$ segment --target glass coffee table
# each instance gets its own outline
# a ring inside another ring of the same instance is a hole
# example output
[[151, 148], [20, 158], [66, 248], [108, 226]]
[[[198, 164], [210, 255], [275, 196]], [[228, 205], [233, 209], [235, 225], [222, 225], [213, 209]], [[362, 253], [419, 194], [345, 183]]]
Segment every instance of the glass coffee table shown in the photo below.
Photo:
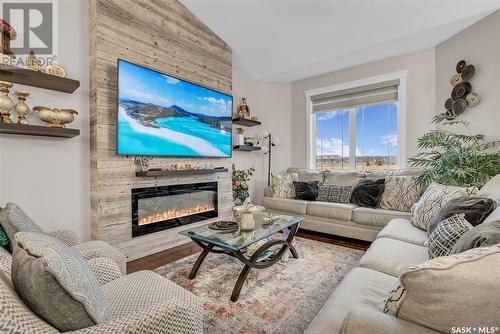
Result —
[[[189, 237], [203, 249], [192, 269], [189, 278], [194, 279], [201, 265], [208, 253], [226, 254], [234, 257], [242, 262], [244, 266], [234, 287], [230, 300], [234, 302], [238, 300], [239, 295], [247, 276], [251, 269], [262, 269], [274, 265], [289, 250], [294, 258], [298, 258], [297, 252], [292, 244], [294, 237], [303, 218], [284, 215], [269, 215], [265, 213], [254, 214], [255, 228], [250, 231], [223, 232], [209, 228], [209, 224], [183, 231], [178, 233]], [[264, 239], [267, 240], [249, 257], [245, 256], [248, 247]], [[286, 238], [271, 238], [274, 234], [283, 233]], [[270, 248], [281, 245], [281, 247], [275, 251], [269, 252]], [[262, 258], [262, 256], [266, 254], [269, 256]]]

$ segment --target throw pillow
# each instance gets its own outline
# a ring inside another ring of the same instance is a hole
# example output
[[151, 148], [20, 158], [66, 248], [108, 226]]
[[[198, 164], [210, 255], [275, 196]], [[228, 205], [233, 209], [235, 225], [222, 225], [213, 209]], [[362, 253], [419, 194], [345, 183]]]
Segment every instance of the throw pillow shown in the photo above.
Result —
[[[9, 239], [10, 240], [14, 240], [14, 236], [17, 232], [26, 231], [36, 232], [40, 233], [44, 233], [42, 229], [31, 220], [31, 219], [20, 207], [13, 203], [8, 203], [0, 212], [0, 224]], [[10, 245], [11, 252], [13, 248], [12, 242]]]
[[298, 181], [294, 181], [293, 183], [295, 190], [295, 198], [297, 199], [311, 201], [315, 201], [318, 196], [318, 191], [319, 187], [318, 186], [319, 182], [317, 181], [310, 181], [306, 182]]
[[417, 184], [417, 176], [397, 176], [394, 175], [386, 177], [384, 190], [381, 196], [379, 206], [382, 208], [390, 210], [406, 212], [410, 212], [411, 208], [419, 199], [423, 191], [422, 187]]
[[456, 214], [465, 214], [465, 218], [472, 226], [476, 226], [482, 223], [496, 208], [496, 202], [490, 198], [480, 197], [461, 197], [449, 201], [442, 207], [432, 219], [428, 227], [427, 232], [429, 236], [440, 222]]
[[294, 181], [298, 181], [298, 173], [287, 173], [285, 174], [272, 174], [272, 183], [273, 197], [282, 198], [295, 198], [295, 189], [293, 183]]
[[432, 183], [423, 194], [418, 202], [413, 205], [411, 210], [412, 214], [411, 223], [415, 226], [424, 230], [426, 230], [432, 219], [443, 206], [448, 202], [453, 199], [466, 196], [472, 196], [476, 194], [478, 190], [477, 187], [469, 187], [447, 186], [436, 183]]
[[490, 222], [484, 223], [474, 227], [463, 235], [455, 244], [451, 250], [450, 254], [454, 254], [459, 253], [475, 248], [495, 245], [500, 243], [500, 221], [494, 221]]
[[373, 179], [363, 179], [356, 184], [353, 189], [351, 196], [351, 203], [356, 204], [360, 206], [367, 207], [377, 207], [379, 200], [384, 188], [385, 179], [371, 180]]
[[0, 246], [3, 247], [7, 246], [9, 243], [9, 239], [2, 227], [0, 225]]
[[464, 214], [455, 214], [439, 223], [429, 237], [428, 244], [428, 249], [429, 259], [432, 259], [436, 257], [449, 255], [456, 242], [467, 232], [474, 227], [464, 218]]
[[97, 278], [84, 258], [75, 250], [56, 239], [47, 235], [33, 232], [20, 232], [15, 235], [12, 265], [12, 282], [16, 291], [28, 307], [41, 318], [62, 332], [72, 331], [102, 323], [111, 319]]
[[[485, 327], [498, 326], [500, 303], [497, 291], [500, 291], [500, 284], [498, 266], [500, 262], [500, 245], [477, 248], [461, 253], [433, 259], [416, 266], [409, 268], [401, 274], [399, 286], [389, 294], [384, 306], [384, 312], [443, 333], [449, 333], [452, 327], [468, 327], [472, 324], [480, 324]], [[477, 305], [487, 305], [487, 313], [480, 307], [470, 307]]]
[[340, 203], [349, 203], [353, 187], [349, 185], [324, 184], [321, 184], [319, 188], [318, 193], [317, 201], [329, 202]]

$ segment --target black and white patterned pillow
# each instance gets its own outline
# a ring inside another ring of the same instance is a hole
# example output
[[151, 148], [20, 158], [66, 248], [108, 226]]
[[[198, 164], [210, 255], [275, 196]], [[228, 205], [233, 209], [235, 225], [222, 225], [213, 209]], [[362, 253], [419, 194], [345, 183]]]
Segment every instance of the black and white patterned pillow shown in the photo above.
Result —
[[445, 256], [449, 255], [455, 243], [459, 240], [461, 236], [474, 227], [465, 219], [465, 214], [456, 214], [440, 222], [429, 237], [429, 245], [428, 249], [429, 259], [432, 259], [436, 257]]
[[349, 203], [353, 187], [349, 185], [324, 184], [321, 184], [319, 188], [318, 193], [317, 201], [329, 202], [340, 203]]

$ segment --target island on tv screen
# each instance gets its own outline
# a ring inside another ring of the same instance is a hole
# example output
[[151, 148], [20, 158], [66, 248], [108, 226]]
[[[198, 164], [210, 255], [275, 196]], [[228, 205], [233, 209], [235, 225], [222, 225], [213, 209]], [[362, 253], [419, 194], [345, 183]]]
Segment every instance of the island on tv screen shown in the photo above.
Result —
[[203, 157], [231, 157], [232, 97], [219, 92], [202, 87], [119, 59], [118, 66], [118, 108], [117, 141], [117, 153], [121, 155], [147, 155], [170, 156]]

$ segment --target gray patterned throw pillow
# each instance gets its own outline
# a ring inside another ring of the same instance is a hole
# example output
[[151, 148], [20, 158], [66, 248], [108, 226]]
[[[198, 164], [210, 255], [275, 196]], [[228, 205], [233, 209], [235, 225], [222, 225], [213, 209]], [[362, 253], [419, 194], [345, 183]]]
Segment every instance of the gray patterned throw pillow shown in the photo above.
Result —
[[349, 185], [325, 184], [321, 184], [319, 188], [318, 193], [317, 201], [329, 202], [340, 203], [349, 203], [353, 187]]
[[417, 176], [393, 176], [395, 175], [386, 177], [385, 182], [384, 190], [381, 197], [379, 205], [381, 208], [398, 211], [406, 212], [410, 212], [411, 208], [419, 199], [422, 194], [423, 190], [416, 182]]
[[98, 280], [85, 259], [75, 250], [56, 239], [47, 235], [33, 232], [18, 232], [15, 237], [12, 265], [12, 282], [16, 291], [21, 297], [26, 305], [41, 318], [62, 332], [71, 331], [91, 326], [111, 320]]
[[[14, 236], [17, 232], [28, 231], [41, 233], [45, 233], [39, 226], [35, 224], [31, 218], [17, 205], [14, 203], [7, 203], [5, 207], [0, 212], [0, 223], [10, 241], [14, 240]], [[9, 247], [10, 247], [11, 252], [13, 247], [12, 242]]]
[[429, 245], [428, 249], [429, 259], [442, 256], [446, 256], [450, 254], [453, 247], [459, 238], [474, 227], [465, 219], [464, 214], [456, 214], [440, 222], [429, 237]]
[[298, 181], [298, 173], [287, 173], [285, 174], [272, 174], [272, 183], [273, 197], [282, 198], [295, 198], [295, 188], [293, 184], [294, 181]]
[[423, 194], [418, 202], [414, 204], [411, 210], [412, 215], [411, 222], [416, 227], [426, 230], [432, 219], [444, 205], [449, 201], [456, 198], [476, 195], [478, 191], [477, 187], [469, 187], [447, 186], [436, 183], [432, 183]]

